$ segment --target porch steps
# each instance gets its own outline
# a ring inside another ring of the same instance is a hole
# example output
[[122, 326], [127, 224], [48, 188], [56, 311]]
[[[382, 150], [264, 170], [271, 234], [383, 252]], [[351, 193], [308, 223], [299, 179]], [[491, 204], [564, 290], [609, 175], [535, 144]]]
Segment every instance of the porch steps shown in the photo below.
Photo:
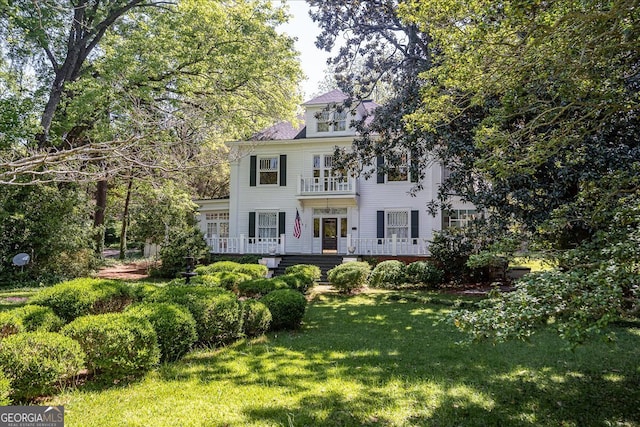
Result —
[[307, 264], [319, 266], [321, 270], [321, 281], [327, 281], [327, 271], [342, 263], [343, 255], [311, 255], [301, 254], [299, 255], [284, 255], [279, 265], [274, 271], [274, 277], [285, 274], [285, 270], [287, 267], [299, 264]]

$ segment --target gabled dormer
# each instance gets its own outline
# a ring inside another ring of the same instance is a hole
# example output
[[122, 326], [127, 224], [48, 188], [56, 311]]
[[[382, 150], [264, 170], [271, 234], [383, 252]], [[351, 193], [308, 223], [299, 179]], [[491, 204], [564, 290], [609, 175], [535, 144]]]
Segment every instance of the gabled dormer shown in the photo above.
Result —
[[355, 130], [351, 125], [354, 120], [358, 120], [368, 114], [370, 114], [377, 105], [370, 101], [364, 101], [360, 103], [354, 108], [348, 108], [344, 106], [344, 101], [349, 97], [338, 89], [336, 89], [316, 97], [304, 103], [305, 111], [306, 137], [330, 137], [355, 135]]

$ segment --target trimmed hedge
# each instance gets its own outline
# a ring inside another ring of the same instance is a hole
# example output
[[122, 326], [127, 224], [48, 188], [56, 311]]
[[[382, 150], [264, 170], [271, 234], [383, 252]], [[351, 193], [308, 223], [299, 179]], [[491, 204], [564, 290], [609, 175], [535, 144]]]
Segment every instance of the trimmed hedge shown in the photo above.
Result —
[[422, 284], [430, 288], [435, 288], [444, 282], [444, 272], [431, 263], [424, 261], [417, 261], [408, 265], [406, 269], [407, 277], [408, 281], [414, 284]]
[[371, 266], [365, 262], [356, 262], [354, 261], [341, 264], [328, 271], [328, 279], [333, 286], [341, 293], [350, 293], [356, 290], [361, 289], [367, 285], [368, 278], [371, 271]]
[[219, 272], [233, 272], [242, 264], [232, 261], [219, 261], [212, 264], [205, 266], [199, 266], [195, 268], [195, 272], [200, 275], [210, 275]]
[[299, 327], [302, 321], [306, 308], [307, 301], [305, 297], [299, 292], [289, 289], [280, 289], [272, 292], [261, 298], [259, 301], [266, 305], [271, 313], [272, 317], [271, 329], [275, 330], [280, 329], [294, 329]]
[[237, 338], [241, 330], [241, 314], [239, 301], [236, 295], [221, 288], [210, 288], [198, 285], [190, 286], [175, 286], [169, 285], [157, 292], [150, 298], [148, 302], [163, 302], [174, 303], [186, 307], [194, 317], [198, 334], [198, 342], [207, 345], [225, 343]]
[[11, 397], [15, 400], [29, 400], [37, 397], [54, 393], [76, 376], [83, 367], [84, 361], [84, 355], [80, 345], [72, 339], [55, 332], [25, 332], [5, 338], [0, 343], [0, 364], [11, 385]]
[[0, 312], [0, 339], [23, 332], [25, 331], [22, 316], [20, 316], [16, 309], [4, 312]]
[[160, 354], [161, 361], [174, 361], [179, 359], [190, 350], [197, 340], [196, 323], [192, 315], [187, 308], [168, 303], [144, 303], [128, 307], [125, 313], [134, 316], [146, 319], [150, 322], [156, 332]]
[[238, 273], [245, 274], [250, 276], [255, 279], [263, 278], [267, 275], [268, 271], [268, 267], [264, 265], [258, 264], [241, 264], [232, 272]]
[[2, 370], [0, 370], [0, 406], [7, 406], [11, 404], [10, 395], [12, 391], [10, 381], [6, 376]]
[[287, 289], [288, 285], [283, 281], [278, 279], [270, 279], [262, 278], [260, 279], [255, 279], [239, 283], [237, 287], [238, 289], [238, 295], [246, 297], [258, 297], [263, 296], [277, 289]]
[[251, 280], [251, 276], [243, 273], [232, 272], [223, 272], [218, 272], [213, 275], [217, 277], [220, 282], [220, 286], [230, 291], [237, 292], [237, 286], [244, 281]]
[[388, 260], [378, 263], [371, 273], [369, 279], [369, 285], [373, 287], [384, 288], [393, 288], [403, 284], [406, 280], [406, 267], [403, 262], [396, 260]]
[[285, 274], [301, 274], [305, 276], [312, 284], [319, 281], [321, 277], [321, 270], [318, 266], [314, 265], [304, 264], [299, 264], [297, 265], [290, 266], [285, 269]]
[[[195, 276], [190, 279], [190, 285], [199, 285], [209, 287], [220, 287], [221, 283], [219, 279], [216, 275], [212, 275], [206, 274], [208, 275], [199, 275]], [[186, 285], [186, 279], [180, 279], [185, 281]]]
[[268, 307], [260, 301], [250, 299], [243, 302], [242, 305], [243, 332], [246, 336], [253, 337], [262, 335], [267, 332], [272, 321], [272, 316]]
[[51, 307], [55, 313], [67, 323], [78, 317], [90, 314], [96, 314], [121, 311], [135, 299], [131, 288], [124, 282], [102, 279], [83, 278], [61, 283], [50, 288], [46, 288], [31, 298], [30, 303], [44, 306]]
[[141, 318], [123, 313], [107, 313], [96, 315], [88, 315], [77, 318], [61, 330], [63, 334], [78, 341], [86, 356], [87, 369], [106, 378], [119, 378], [138, 375], [158, 364], [160, 353], [158, 346], [156, 332], [149, 321]]
[[52, 332], [58, 331], [65, 323], [55, 314], [51, 308], [37, 305], [27, 305], [22, 307], [17, 308], [4, 312], [0, 312], [0, 338], [15, 334], [22, 332], [31, 332], [35, 331]]

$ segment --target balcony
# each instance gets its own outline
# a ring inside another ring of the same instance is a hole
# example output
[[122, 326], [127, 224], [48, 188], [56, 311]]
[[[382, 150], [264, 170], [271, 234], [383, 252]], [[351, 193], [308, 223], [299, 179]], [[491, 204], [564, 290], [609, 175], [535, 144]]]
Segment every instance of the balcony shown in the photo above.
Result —
[[332, 198], [353, 199], [355, 202], [357, 195], [357, 180], [353, 177], [342, 176], [324, 177], [304, 177], [298, 176], [298, 189], [297, 196], [299, 200], [325, 198]]

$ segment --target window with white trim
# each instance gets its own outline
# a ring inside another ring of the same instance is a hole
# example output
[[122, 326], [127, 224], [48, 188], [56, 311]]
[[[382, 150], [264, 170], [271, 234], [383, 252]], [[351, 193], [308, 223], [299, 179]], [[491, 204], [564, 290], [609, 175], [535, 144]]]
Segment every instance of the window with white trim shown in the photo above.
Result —
[[317, 126], [317, 132], [328, 132], [332, 130], [331, 122], [331, 118], [332, 114], [330, 111], [322, 111], [318, 117]]
[[409, 229], [410, 225], [409, 221], [410, 215], [409, 211], [403, 210], [401, 211], [386, 211], [386, 230], [385, 236], [391, 237], [394, 233], [398, 238], [409, 238]]
[[278, 159], [277, 155], [272, 157], [263, 157], [259, 158], [258, 162], [259, 172], [259, 184], [264, 185], [278, 184]]
[[409, 177], [409, 163], [407, 154], [403, 153], [398, 156], [398, 162], [396, 159], [396, 165], [392, 167], [390, 166], [387, 172], [387, 182], [404, 182], [408, 181]]
[[273, 238], [277, 238], [278, 228], [278, 216], [277, 212], [259, 212], [257, 215], [257, 237], [261, 239]]
[[318, 133], [335, 132], [341, 132], [347, 130], [347, 122], [348, 110], [344, 108], [339, 111], [336, 110], [332, 111], [322, 110], [317, 116], [317, 123], [316, 128]]
[[229, 212], [205, 212], [206, 229], [206, 233], [208, 238], [212, 238], [214, 236], [221, 238], [225, 238], [229, 237]]
[[443, 228], [461, 228], [465, 227], [472, 221], [478, 217], [477, 211], [473, 209], [455, 209], [443, 211]]

